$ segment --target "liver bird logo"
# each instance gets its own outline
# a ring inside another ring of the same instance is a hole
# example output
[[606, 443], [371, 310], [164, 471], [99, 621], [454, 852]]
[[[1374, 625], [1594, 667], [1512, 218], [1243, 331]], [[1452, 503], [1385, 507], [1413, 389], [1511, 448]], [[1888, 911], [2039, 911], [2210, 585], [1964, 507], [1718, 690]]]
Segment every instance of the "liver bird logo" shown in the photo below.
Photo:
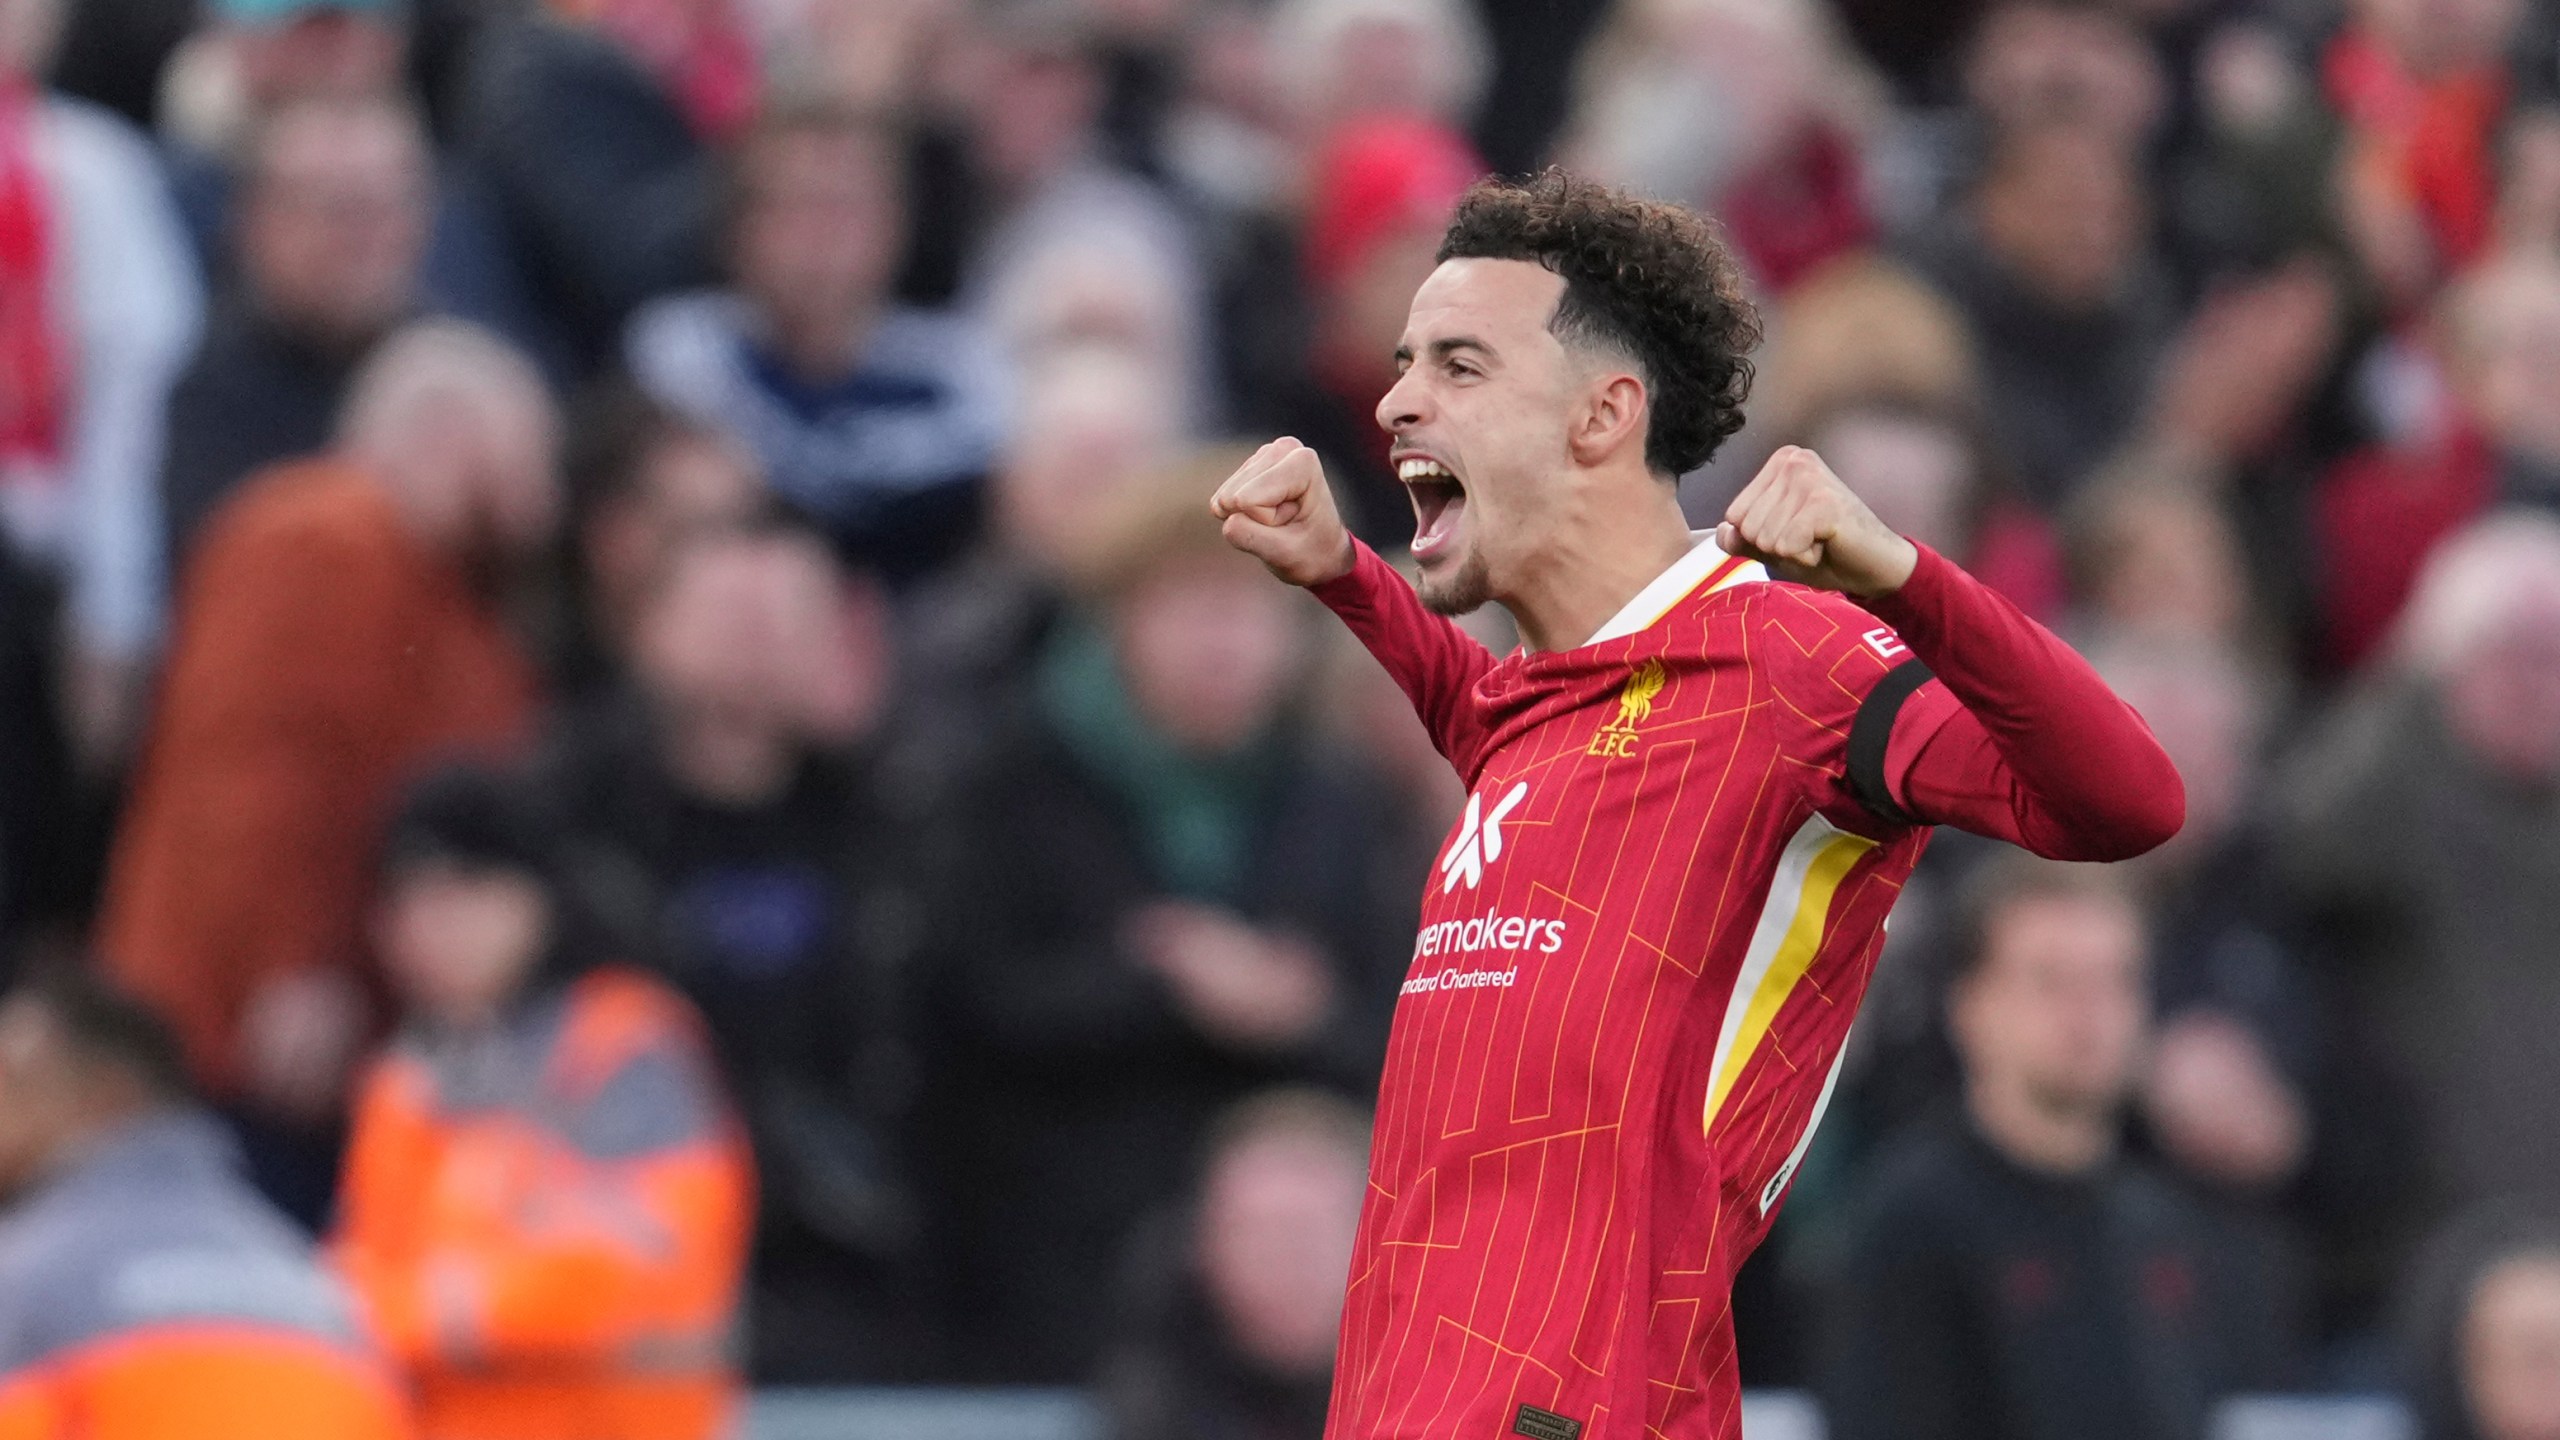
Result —
[[1619, 713], [1613, 729], [1632, 730], [1650, 716], [1654, 700], [1667, 682], [1666, 668], [1658, 658], [1649, 658], [1633, 670], [1618, 696]]

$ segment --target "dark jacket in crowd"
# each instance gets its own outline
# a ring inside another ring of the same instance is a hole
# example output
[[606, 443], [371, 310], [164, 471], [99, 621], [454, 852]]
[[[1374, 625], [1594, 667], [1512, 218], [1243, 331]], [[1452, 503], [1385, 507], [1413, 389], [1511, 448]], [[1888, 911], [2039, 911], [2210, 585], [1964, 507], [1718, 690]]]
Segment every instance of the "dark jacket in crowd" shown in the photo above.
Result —
[[579, 873], [643, 956], [703, 1012], [759, 1159], [761, 1208], [750, 1278], [750, 1365], [756, 1379], [775, 1384], [910, 1380], [934, 1363], [915, 1199], [898, 1140], [905, 1055], [897, 994], [914, 911], [898, 876], [905, 841], [878, 806], [857, 760], [810, 754], [783, 791], [761, 804], [732, 805], [686, 793], [657, 758], [644, 708], [628, 697], [594, 704], [562, 727], [548, 769], [574, 831]]
[[2134, 1161], [2118, 1161], [2083, 1179], [2031, 1173], [2010, 1160], [1952, 1115], [1914, 1130], [1881, 1155], [1852, 1227], [1830, 1304], [1819, 1388], [1832, 1440], [2200, 1440], [2212, 1402], [2231, 1393], [2281, 1387], [2290, 1377], [2289, 1313], [2276, 1265], [2169, 1183]]
[[615, 355], [625, 320], [640, 303], [658, 294], [710, 282], [717, 203], [716, 161], [667, 91], [608, 41], [594, 33], [536, 17], [491, 25], [470, 56], [460, 123], [463, 157], [491, 201], [505, 241], [521, 262], [532, 294], [549, 301], [538, 352], [562, 352], [581, 374]]
[[2440, 1204], [2516, 1195], [2560, 1196], [2560, 1089], [2551, 1084], [2554, 1033], [2560, 1033], [2560, 966], [2552, 962], [2560, 923], [2560, 791], [2521, 784], [2492, 771], [2457, 744], [2431, 691], [2413, 686], [2367, 695], [2333, 718], [2277, 793], [2287, 801], [2280, 862], [2344, 972], [2350, 1041], [2373, 1069], [2408, 1086], [2436, 1173], [2427, 1177]]
[[[1319, 752], [1284, 728], [1255, 747], [1231, 797], [1235, 862], [1222, 880], [1169, 875], [1132, 790], [1069, 743], [1036, 694], [1009, 706], [996, 694], [995, 739], [945, 810], [951, 839], [935, 890], [934, 1038], [926, 1088], [943, 1252], [954, 1261], [955, 1325], [996, 1381], [1068, 1383], [1088, 1379], [1104, 1338], [1092, 1321], [1106, 1310], [1133, 1223], [1182, 1193], [1206, 1125], [1226, 1105], [1271, 1082], [1314, 1081], [1364, 1095], [1374, 1084], [1409, 937], [1411, 874], [1381, 883], [1379, 846], [1391, 823], [1380, 788], [1346, 757]], [[1124, 948], [1122, 927], [1145, 903], [1174, 897], [1223, 905], [1253, 924], [1298, 932], [1328, 956], [1336, 983], [1336, 1008], [1312, 1042], [1288, 1054], [1255, 1054], [1227, 1046], [1194, 1026], [1163, 981]]]
[[1114, 1440], [1321, 1440], [1332, 1386], [1331, 1369], [1312, 1376], [1277, 1374], [1242, 1351], [1193, 1265], [1194, 1223], [1191, 1216], [1168, 1214], [1142, 1226], [1132, 1250], [1119, 1305], [1115, 1309], [1117, 1336], [1101, 1375], [1100, 1396]]
[[215, 309], [196, 355], [171, 389], [162, 487], [169, 556], [182, 565], [187, 545], [207, 515], [249, 475], [277, 462], [317, 453], [328, 444], [340, 404], [363, 352], [326, 350], [284, 330], [251, 306], [235, 300]]
[[2066, 502], [2091, 471], [2108, 460], [2125, 441], [2147, 405], [2155, 372], [2175, 329], [2175, 315], [2164, 276], [2148, 265], [2136, 271], [2115, 303], [2087, 312], [2062, 311], [2031, 292], [2003, 266], [1969, 224], [1954, 221], [1907, 244], [1906, 255], [1920, 273], [1955, 302], [1971, 324], [1980, 353], [1989, 426], [2003, 453], [2012, 461], [2027, 500], [2048, 509]]

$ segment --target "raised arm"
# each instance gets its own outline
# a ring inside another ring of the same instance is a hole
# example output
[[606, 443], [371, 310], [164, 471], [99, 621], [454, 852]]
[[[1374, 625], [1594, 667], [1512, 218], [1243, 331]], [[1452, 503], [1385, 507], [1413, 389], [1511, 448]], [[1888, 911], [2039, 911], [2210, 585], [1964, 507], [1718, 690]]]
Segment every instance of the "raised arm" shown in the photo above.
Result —
[[2049, 858], [2097, 861], [2127, 859], [2165, 842], [2184, 821], [2181, 777], [2142, 720], [2077, 653], [1994, 591], [1924, 546], [1911, 578], [1896, 592], [1864, 601], [1869, 610], [1886, 620], [1961, 706], [1937, 725], [1888, 742], [1886, 772], [1896, 798], [1913, 817], [2005, 840]]
[[1760, 559], [1782, 578], [1846, 593], [1892, 626], [1924, 670], [1906, 670], [1900, 684], [1877, 687], [1886, 706], [1908, 696], [1899, 713], [1883, 713], [1885, 795], [1869, 808], [1898, 807], [1916, 822], [1955, 825], [2059, 859], [2117, 861], [2167, 841], [2184, 820], [2184, 789], [2175, 768], [2139, 717], [2062, 641], [1950, 562], [1888, 529], [1810, 450], [1781, 449], [1731, 506], [1718, 538], [1728, 551]]
[[1310, 590], [1345, 622], [1403, 689], [1443, 755], [1464, 773], [1477, 736], [1467, 698], [1477, 679], [1496, 663], [1491, 653], [1451, 621], [1428, 611], [1409, 582], [1366, 546], [1355, 540], [1341, 521], [1314, 451], [1285, 437], [1261, 448], [1222, 485], [1211, 503], [1230, 543], [1263, 561], [1278, 578]]

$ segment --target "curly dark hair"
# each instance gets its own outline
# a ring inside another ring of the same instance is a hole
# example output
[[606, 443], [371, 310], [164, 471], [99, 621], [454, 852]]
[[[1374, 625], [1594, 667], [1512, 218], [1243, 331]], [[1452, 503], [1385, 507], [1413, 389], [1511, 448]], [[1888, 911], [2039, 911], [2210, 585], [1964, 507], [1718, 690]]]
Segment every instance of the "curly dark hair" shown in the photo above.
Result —
[[1526, 179], [1486, 178], [1465, 194], [1438, 250], [1438, 259], [1481, 258], [1533, 261], [1563, 277], [1566, 287], [1548, 326], [1562, 341], [1617, 351], [1635, 364], [1652, 400], [1645, 457], [1651, 470], [1675, 477], [1702, 466], [1740, 426], [1754, 371], [1749, 356], [1762, 340], [1761, 322], [1744, 289], [1741, 271], [1712, 223], [1685, 208], [1624, 193], [1553, 167]]

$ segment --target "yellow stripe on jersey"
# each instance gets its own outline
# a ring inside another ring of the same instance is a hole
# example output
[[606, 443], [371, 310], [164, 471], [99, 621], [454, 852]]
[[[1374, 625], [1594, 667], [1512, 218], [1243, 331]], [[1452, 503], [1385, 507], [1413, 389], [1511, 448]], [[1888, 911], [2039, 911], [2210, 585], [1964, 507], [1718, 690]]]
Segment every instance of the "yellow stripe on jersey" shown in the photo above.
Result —
[[1849, 871], [1877, 842], [1840, 830], [1817, 815], [1809, 817], [1782, 851], [1760, 919], [1755, 928], [1719, 1034], [1703, 1121], [1711, 1133], [1725, 1099], [1756, 1053], [1780, 1009], [1810, 967], [1823, 942], [1832, 900]]
[[1746, 561], [1708, 587], [1707, 593], [1714, 594], [1741, 584], [1768, 580], [1768, 572], [1762, 563], [1755, 561]]

